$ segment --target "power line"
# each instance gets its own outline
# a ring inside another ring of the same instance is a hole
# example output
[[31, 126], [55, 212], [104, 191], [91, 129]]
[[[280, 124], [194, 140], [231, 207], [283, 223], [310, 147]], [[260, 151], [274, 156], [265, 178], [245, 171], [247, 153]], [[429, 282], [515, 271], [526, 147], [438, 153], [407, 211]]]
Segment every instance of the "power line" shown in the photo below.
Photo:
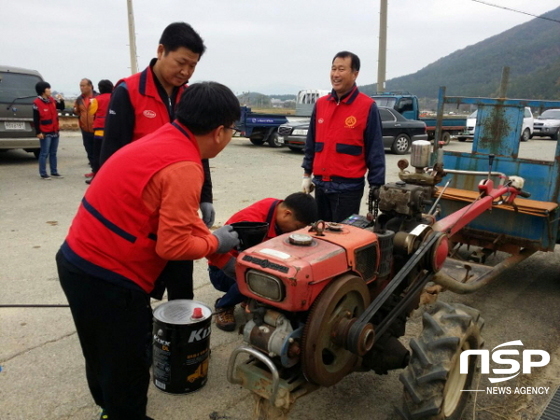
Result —
[[471, 0], [473, 1], [484, 4], [490, 6], [523, 14], [531, 16], [537, 18], [554, 22], [559, 23], [560, 23], [560, 20], [550, 18], [533, 14], [515, 9], [510, 8], [503, 6], [494, 4], [479, 0]]

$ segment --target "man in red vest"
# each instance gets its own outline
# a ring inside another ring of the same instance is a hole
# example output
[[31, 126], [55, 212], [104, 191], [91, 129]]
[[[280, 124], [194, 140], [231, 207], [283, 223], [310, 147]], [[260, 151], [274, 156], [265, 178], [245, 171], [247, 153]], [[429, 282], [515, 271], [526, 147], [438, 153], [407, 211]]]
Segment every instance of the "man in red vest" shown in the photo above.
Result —
[[[58, 110], [64, 109], [65, 103], [59, 94], [57, 101], [52, 97], [50, 84], [40, 80], [35, 87], [38, 96], [33, 102], [33, 117], [36, 135], [40, 140], [41, 148], [39, 158], [39, 171], [40, 175], [43, 180], [51, 180], [53, 177], [59, 179], [64, 177], [58, 173], [57, 164], [57, 152], [59, 141], [59, 127]], [[46, 168], [47, 157], [49, 161], [51, 176], [48, 175]]]
[[302, 185], [303, 192], [310, 193], [314, 187], [320, 219], [333, 222], [340, 222], [353, 214], [358, 214], [365, 186], [364, 177], [367, 170], [367, 178], [371, 191], [375, 195], [381, 185], [385, 184], [385, 157], [382, 136], [382, 126], [379, 112], [374, 100], [358, 91], [356, 81], [360, 68], [359, 56], [347, 51], [343, 51], [336, 54], [332, 62], [330, 77], [333, 90], [329, 95], [319, 98], [314, 107], [306, 141], [302, 166], [304, 170]]
[[98, 171], [100, 166], [99, 162], [102, 142], [104, 134], [104, 129], [106, 116], [108, 109], [112, 91], [114, 87], [112, 81], [105, 79], [99, 81], [98, 85], [99, 93], [96, 97], [92, 98], [88, 112], [94, 116], [93, 125], [94, 137], [93, 137], [92, 160], [92, 169], [93, 177], [86, 180], [86, 184], [90, 184], [93, 178]]
[[[317, 206], [314, 198], [308, 194], [300, 192], [288, 195], [284, 200], [272, 198], [263, 199], [239, 211], [229, 218], [226, 224], [230, 224], [238, 222], [267, 222], [269, 227], [263, 241], [273, 238], [281, 234], [294, 231], [311, 224], [317, 220]], [[208, 257], [209, 265], [209, 276], [212, 283], [215, 288], [226, 294], [215, 302], [216, 326], [225, 331], [234, 331], [236, 324], [234, 315], [235, 305], [247, 299], [240, 293], [236, 282], [235, 267], [238, 254], [237, 250], [233, 250], [228, 253], [222, 254], [215, 254]]]
[[[201, 37], [191, 26], [183, 22], [176, 22], [167, 26], [161, 36], [157, 50], [157, 58], [152, 59], [148, 67], [141, 72], [119, 81], [112, 95], [106, 120], [100, 159], [101, 166], [114, 153], [122, 147], [156, 130], [166, 123], [173, 121], [176, 110], [176, 105], [206, 48]], [[163, 273], [153, 297], [161, 299], [166, 285], [168, 299], [193, 299], [193, 261], [174, 261], [169, 263]], [[212, 186], [209, 164], [206, 158], [203, 162], [205, 174], [205, 180], [201, 196], [200, 208], [204, 222], [209, 228], [213, 225], [215, 217], [213, 205]]]
[[230, 142], [234, 129], [233, 124], [241, 116], [238, 100], [229, 88], [214, 82], [193, 84], [182, 96], [177, 111], [177, 119], [115, 153], [100, 170], [84, 196], [64, 242], [56, 257], [60, 283], [68, 300], [86, 363], [86, 374], [90, 391], [96, 403], [111, 420], [145, 420], [149, 379], [152, 315], [150, 296], [156, 281], [168, 260], [199, 259], [214, 253], [226, 253], [239, 244], [237, 233], [228, 224], [211, 233], [197, 214], [204, 175], [201, 160], [214, 157]]

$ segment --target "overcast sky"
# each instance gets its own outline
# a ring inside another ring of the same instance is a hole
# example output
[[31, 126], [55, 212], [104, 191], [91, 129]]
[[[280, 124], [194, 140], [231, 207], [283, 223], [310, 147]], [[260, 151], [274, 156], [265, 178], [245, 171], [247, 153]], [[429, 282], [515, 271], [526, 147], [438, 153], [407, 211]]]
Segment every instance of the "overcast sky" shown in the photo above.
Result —
[[[265, 93], [294, 93], [303, 88], [330, 89], [329, 73], [332, 57], [337, 51], [348, 50], [358, 54], [363, 62], [357, 83], [361, 85], [377, 82], [377, 70], [380, 0], [133, 0], [139, 70], [145, 68], [155, 55], [161, 31], [171, 22], [182, 21], [190, 23], [204, 39], [207, 49], [198, 66], [191, 82], [213, 80], [228, 85], [237, 95], [249, 90]], [[55, 90], [71, 95], [79, 92], [79, 80], [84, 77], [91, 78], [95, 86], [100, 79], [117, 80], [130, 74], [127, 0], [0, 0], [0, 64], [37, 69]], [[388, 0], [387, 62], [386, 80], [415, 72], [442, 57], [528, 21], [534, 17], [468, 0]], [[558, 0], [488, 0], [488, 2], [538, 16], [559, 6]], [[541, 19], [542, 25], [560, 25]]]

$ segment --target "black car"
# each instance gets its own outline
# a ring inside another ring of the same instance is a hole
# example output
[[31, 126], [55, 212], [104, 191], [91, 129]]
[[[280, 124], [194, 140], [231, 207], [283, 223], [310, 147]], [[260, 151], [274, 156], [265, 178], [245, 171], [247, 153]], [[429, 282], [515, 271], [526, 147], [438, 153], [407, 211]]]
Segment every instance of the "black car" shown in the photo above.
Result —
[[[383, 107], [379, 107], [379, 110], [382, 122], [382, 131], [384, 148], [389, 149], [394, 153], [400, 155], [407, 153], [410, 149], [412, 141], [419, 140], [428, 140], [425, 122], [406, 119], [398, 112], [391, 108]], [[294, 126], [287, 124], [281, 125], [278, 130], [280, 138], [292, 151], [299, 151], [303, 149], [309, 127], [309, 123], [306, 123]]]

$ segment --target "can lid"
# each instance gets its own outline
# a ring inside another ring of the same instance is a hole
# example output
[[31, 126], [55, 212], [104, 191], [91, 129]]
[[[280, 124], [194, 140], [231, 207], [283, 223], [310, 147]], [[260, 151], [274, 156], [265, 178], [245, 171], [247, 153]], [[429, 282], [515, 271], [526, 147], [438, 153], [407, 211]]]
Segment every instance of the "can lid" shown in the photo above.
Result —
[[212, 309], [200, 301], [178, 299], [163, 303], [155, 308], [153, 313], [154, 319], [170, 324], [183, 325], [197, 323], [206, 320], [212, 316]]
[[193, 310], [191, 317], [191, 318], [195, 319], [199, 319], [203, 317], [202, 308], [198, 307], [195, 307]]

